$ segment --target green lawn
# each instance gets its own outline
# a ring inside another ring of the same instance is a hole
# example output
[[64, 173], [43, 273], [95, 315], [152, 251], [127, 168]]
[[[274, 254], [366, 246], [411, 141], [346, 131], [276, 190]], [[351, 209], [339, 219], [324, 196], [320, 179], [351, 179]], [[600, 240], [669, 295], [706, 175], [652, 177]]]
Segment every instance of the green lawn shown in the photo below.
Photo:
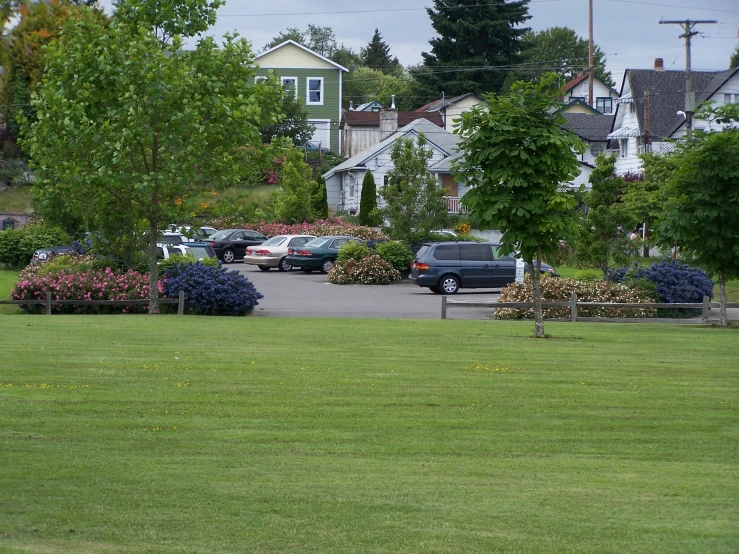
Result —
[[[0, 269], [0, 300], [5, 300], [9, 299], [10, 292], [14, 287], [18, 279], [19, 272], [15, 270], [10, 270]], [[11, 305], [0, 305], [0, 314], [18, 313], [19, 309], [15, 306]]]
[[0, 212], [23, 213], [33, 213], [32, 200], [32, 186], [13, 186], [0, 193]]
[[686, 326], [546, 323], [549, 340], [534, 340], [532, 322], [329, 320], [155, 316], [17, 316], [0, 316], [0, 551], [82, 553], [465, 552], [734, 553], [739, 545], [738, 415], [739, 337], [737, 330]]

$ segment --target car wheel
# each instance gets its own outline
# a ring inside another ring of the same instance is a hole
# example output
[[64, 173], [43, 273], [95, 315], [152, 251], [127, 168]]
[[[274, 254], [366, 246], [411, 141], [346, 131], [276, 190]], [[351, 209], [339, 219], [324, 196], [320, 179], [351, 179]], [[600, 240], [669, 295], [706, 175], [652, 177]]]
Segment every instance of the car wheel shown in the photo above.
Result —
[[308, 268], [301, 268], [303, 272], [309, 274], [313, 272], [315, 270]]
[[321, 263], [320, 269], [323, 274], [325, 274], [329, 273], [329, 272], [333, 266], [334, 262], [333, 260], [326, 258], [328, 259], [324, 259]]
[[263, 265], [258, 265], [258, 267], [261, 271], [265, 271], [265, 272], [270, 270], [271, 269], [269, 266]]
[[289, 271], [291, 270], [293, 266], [289, 263], [287, 261], [285, 257], [283, 257], [280, 261], [278, 265], [278, 270], [281, 271]]
[[460, 285], [458, 278], [452, 275], [445, 275], [440, 281], [439, 287], [443, 293], [448, 294], [456, 294], [459, 289]]
[[437, 294], [441, 292], [441, 291], [438, 286], [431, 286], [429, 287], [428, 287], [430, 291]]
[[233, 250], [229, 249], [228, 249], [223, 252], [222, 258], [223, 256], [223, 262], [226, 263], [231, 263], [234, 261], [235, 257]]

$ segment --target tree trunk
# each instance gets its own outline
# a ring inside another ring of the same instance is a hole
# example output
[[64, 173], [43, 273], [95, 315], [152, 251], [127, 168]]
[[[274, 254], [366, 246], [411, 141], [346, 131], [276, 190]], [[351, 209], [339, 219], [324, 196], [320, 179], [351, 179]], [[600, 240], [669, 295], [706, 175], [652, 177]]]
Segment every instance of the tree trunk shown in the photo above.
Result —
[[158, 280], [157, 253], [157, 241], [158, 231], [156, 221], [152, 217], [149, 227], [149, 245], [148, 249], [149, 263], [149, 314], [160, 314], [158, 298], [159, 293], [157, 284]]
[[723, 270], [719, 270], [718, 273], [719, 281], [720, 303], [720, 326], [727, 326], [728, 320], [726, 301], [725, 274]]
[[536, 262], [535, 265], [531, 259], [528, 263], [532, 281], [534, 305], [535, 329], [535, 338], [545, 338], [543, 320], [541, 286], [541, 249], [538, 245], [537, 250]]

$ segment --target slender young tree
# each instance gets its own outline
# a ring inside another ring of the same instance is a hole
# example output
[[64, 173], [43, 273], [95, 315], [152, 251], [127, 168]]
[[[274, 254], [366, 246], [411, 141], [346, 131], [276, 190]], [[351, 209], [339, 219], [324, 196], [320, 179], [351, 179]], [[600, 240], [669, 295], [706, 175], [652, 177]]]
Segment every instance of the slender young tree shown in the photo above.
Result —
[[[522, 49], [521, 38], [528, 28], [522, 26], [530, 17], [528, 13], [528, 0], [508, 2], [504, 0], [434, 0], [433, 7], [426, 9], [438, 37], [430, 40], [431, 53], [422, 53], [424, 64], [414, 75], [420, 82], [421, 87], [433, 91], [437, 99], [443, 91], [447, 97], [468, 93], [480, 94], [500, 91], [508, 72], [495, 68], [520, 62]], [[468, 66], [470, 70], [460, 70]]]
[[375, 181], [371, 171], [366, 171], [362, 184], [362, 188], [360, 201], [359, 218], [359, 224], [373, 226], [375, 217], [372, 212], [377, 209], [376, 194], [377, 194]]
[[328, 211], [327, 188], [322, 175], [319, 175], [314, 182], [314, 188], [312, 198], [313, 208], [313, 212], [316, 218], [325, 219], [328, 217]]
[[454, 166], [456, 178], [470, 186], [462, 201], [468, 208], [471, 222], [480, 229], [490, 228], [502, 231], [501, 250], [503, 254], [519, 251], [531, 274], [534, 295], [535, 337], [544, 337], [540, 277], [542, 258], [558, 248], [560, 240], [569, 238], [575, 227], [575, 195], [561, 187], [579, 174], [577, 155], [585, 149], [579, 138], [561, 128], [564, 118], [556, 112], [556, 76], [549, 76], [537, 84], [521, 82], [515, 83], [508, 95], [487, 95], [486, 103], [464, 114], [458, 132], [463, 138], [458, 150], [462, 155]]

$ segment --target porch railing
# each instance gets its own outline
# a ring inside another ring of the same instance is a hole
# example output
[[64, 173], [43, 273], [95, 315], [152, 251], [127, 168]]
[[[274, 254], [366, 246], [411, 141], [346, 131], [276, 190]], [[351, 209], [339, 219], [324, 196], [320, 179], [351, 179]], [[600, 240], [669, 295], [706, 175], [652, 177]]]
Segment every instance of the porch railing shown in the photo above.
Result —
[[445, 197], [447, 204], [448, 213], [467, 213], [467, 208], [460, 203], [461, 197], [450, 197]]

